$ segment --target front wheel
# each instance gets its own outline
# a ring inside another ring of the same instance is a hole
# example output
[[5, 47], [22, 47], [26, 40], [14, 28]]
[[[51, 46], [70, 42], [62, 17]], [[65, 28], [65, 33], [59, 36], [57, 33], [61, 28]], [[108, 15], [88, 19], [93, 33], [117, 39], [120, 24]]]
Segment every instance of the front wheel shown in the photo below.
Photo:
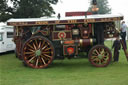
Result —
[[108, 50], [110, 49], [103, 45], [97, 45], [95, 46], [90, 50], [88, 55], [90, 63], [94, 66], [99, 67], [103, 67], [108, 66], [112, 59], [112, 54], [110, 50]]
[[44, 68], [48, 66], [53, 61], [54, 53], [54, 48], [52, 42], [46, 38], [41, 36], [35, 36], [31, 38], [25, 42], [22, 50], [22, 54], [24, 62], [24, 63], [30, 67], [35, 68]]

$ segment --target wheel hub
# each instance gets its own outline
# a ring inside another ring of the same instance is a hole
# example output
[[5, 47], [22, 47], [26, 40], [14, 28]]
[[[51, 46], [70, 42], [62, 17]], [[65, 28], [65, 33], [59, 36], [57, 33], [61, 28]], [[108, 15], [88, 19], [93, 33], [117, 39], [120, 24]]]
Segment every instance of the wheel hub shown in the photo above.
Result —
[[103, 57], [103, 55], [99, 54], [98, 57], [100, 59], [104, 58]]
[[39, 49], [40, 50], [36, 50], [35, 53], [36, 56], [40, 56], [41, 54], [41, 50]]

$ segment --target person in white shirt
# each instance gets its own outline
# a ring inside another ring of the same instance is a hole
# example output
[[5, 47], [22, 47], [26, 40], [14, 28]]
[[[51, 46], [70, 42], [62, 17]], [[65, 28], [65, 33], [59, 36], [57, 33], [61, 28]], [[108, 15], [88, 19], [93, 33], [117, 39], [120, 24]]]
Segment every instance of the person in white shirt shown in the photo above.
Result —
[[121, 37], [126, 47], [127, 50], [126, 38], [126, 36], [127, 24], [126, 26], [125, 21], [122, 21], [121, 26]]
[[128, 28], [126, 33], [127, 35], [127, 41], [128, 39]]

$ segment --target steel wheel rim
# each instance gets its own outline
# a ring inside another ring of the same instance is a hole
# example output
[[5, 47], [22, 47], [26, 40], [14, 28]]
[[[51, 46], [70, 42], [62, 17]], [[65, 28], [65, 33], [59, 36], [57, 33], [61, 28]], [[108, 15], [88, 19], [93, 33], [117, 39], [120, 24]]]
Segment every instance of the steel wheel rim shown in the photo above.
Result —
[[91, 63], [93, 65], [97, 67], [104, 67], [108, 65], [109, 64], [111, 60], [111, 55], [112, 57], [111, 53], [107, 47], [100, 45], [101, 46], [97, 46], [93, 48], [89, 54], [89, 60]]
[[47, 39], [43, 37], [41, 37], [37, 36], [39, 37], [34, 37], [30, 39], [24, 44], [23, 49], [23, 51], [22, 55], [23, 53], [24, 62], [29, 66], [33, 68], [44, 68], [48, 66], [52, 61], [54, 56], [54, 48], [51, 42]]

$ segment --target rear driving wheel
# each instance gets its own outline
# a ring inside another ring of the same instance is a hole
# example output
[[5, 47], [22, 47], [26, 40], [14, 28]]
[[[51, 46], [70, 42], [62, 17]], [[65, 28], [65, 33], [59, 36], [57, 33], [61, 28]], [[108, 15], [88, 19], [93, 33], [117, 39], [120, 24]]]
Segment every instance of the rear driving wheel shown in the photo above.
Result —
[[111, 51], [109, 50], [110, 49], [103, 45], [97, 45], [93, 47], [90, 51], [88, 56], [89, 58], [89, 62], [90, 60], [91, 64], [97, 67], [103, 67], [108, 66], [111, 61], [112, 57]]
[[48, 66], [53, 60], [54, 54], [54, 48], [52, 43], [50, 42], [52, 41], [50, 41], [44, 37], [40, 36], [35, 36], [26, 41], [23, 47], [23, 51], [22, 53], [24, 61], [27, 65], [33, 68], [44, 68]]

